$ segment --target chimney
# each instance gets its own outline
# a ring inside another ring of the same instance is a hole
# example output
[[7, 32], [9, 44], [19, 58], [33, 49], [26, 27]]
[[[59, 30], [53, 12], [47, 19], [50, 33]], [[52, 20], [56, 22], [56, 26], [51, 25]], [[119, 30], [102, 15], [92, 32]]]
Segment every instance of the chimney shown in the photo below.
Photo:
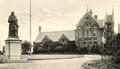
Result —
[[41, 32], [41, 26], [39, 26], [39, 32]]
[[94, 17], [97, 21], [98, 16], [99, 15], [94, 15]]
[[92, 15], [93, 12], [91, 8], [89, 11], [89, 13]]

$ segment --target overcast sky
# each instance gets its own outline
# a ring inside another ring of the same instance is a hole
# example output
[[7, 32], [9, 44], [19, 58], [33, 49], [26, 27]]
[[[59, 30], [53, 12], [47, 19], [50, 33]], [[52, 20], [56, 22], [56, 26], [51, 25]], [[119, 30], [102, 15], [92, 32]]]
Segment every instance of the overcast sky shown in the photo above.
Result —
[[[93, 11], [93, 15], [97, 14], [98, 15], [98, 19], [103, 19], [105, 17], [106, 13], [108, 14], [112, 14], [112, 10], [114, 5], [115, 21], [115, 31], [117, 32], [118, 29], [117, 28], [118, 23], [120, 20], [120, 0], [31, 0], [32, 2], [32, 37], [32, 41], [34, 41], [37, 36], [39, 31], [38, 32], [38, 27], [41, 26], [42, 28], [42, 32], [52, 31], [67, 30], [75, 29], [76, 26], [80, 19], [85, 14], [88, 4], [88, 9], [92, 9]], [[0, 0], [0, 31], [1, 29], [0, 35], [1, 45], [5, 44], [4, 41], [5, 40], [7, 39], [8, 35], [8, 29], [9, 25], [8, 22], [8, 18], [12, 11], [14, 11], [16, 16], [17, 16], [19, 25], [19, 35], [20, 39], [25, 40], [29, 40], [29, 7], [30, 0]]]

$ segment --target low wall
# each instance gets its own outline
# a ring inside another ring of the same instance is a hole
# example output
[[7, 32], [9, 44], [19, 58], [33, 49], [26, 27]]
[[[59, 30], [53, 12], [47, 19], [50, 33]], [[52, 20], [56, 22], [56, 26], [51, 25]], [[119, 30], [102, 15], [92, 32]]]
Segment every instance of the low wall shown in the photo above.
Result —
[[53, 59], [64, 59], [77, 58], [84, 57], [84, 55], [73, 55], [63, 54], [65, 55], [61, 54], [51, 54], [53, 55], [49, 54], [40, 54], [36, 55], [32, 54], [34, 55], [22, 55], [22, 59], [33, 60], [40, 60]]

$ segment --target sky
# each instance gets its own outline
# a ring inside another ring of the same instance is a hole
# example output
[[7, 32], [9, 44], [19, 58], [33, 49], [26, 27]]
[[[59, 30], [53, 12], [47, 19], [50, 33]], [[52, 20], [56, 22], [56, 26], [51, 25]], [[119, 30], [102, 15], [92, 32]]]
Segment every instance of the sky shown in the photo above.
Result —
[[[93, 15], [98, 15], [98, 19], [102, 19], [105, 17], [106, 13], [108, 14], [112, 14], [113, 7], [114, 9], [114, 13], [115, 13], [114, 17], [115, 21], [115, 31], [118, 32], [118, 22], [120, 22], [120, 4], [120, 0], [31, 0], [31, 5], [32, 25], [32, 40], [33, 42], [36, 38], [39, 32], [38, 28], [39, 26], [43, 27], [41, 29], [42, 32], [55, 31], [71, 30], [75, 29], [77, 24], [79, 21], [83, 16], [86, 12], [87, 8], [88, 5], [88, 9], [92, 9], [93, 13]], [[19, 34], [18, 34], [21, 40], [27, 40], [29, 41], [30, 34], [29, 36], [30, 31], [29, 29], [30, 24], [30, 20], [29, 16], [30, 12], [30, 0], [0, 0], [0, 31], [1, 29], [0, 36], [0, 44], [1, 46], [5, 45], [5, 41], [8, 37], [8, 29], [9, 25], [8, 22], [8, 18], [12, 11], [14, 11], [16, 16], [18, 20], [19, 28]]]

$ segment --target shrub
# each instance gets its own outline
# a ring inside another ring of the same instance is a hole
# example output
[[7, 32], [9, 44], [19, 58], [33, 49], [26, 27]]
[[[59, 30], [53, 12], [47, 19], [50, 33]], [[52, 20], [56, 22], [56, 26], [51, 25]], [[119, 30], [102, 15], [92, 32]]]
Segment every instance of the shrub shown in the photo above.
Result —
[[63, 52], [63, 47], [62, 46], [58, 46], [53, 50], [56, 52]]
[[81, 47], [80, 49], [81, 53], [88, 54], [88, 53], [89, 49], [88, 51], [87, 47]]
[[115, 58], [115, 62], [118, 63], [120, 63], [120, 50], [119, 50], [114, 57]]
[[41, 50], [42, 51], [44, 50], [40, 48], [43, 47], [39, 44], [35, 44], [33, 51], [34, 54], [38, 54]]
[[23, 40], [22, 47], [22, 54], [26, 54], [29, 53], [31, 45], [29, 41], [25, 40], [24, 42]]

